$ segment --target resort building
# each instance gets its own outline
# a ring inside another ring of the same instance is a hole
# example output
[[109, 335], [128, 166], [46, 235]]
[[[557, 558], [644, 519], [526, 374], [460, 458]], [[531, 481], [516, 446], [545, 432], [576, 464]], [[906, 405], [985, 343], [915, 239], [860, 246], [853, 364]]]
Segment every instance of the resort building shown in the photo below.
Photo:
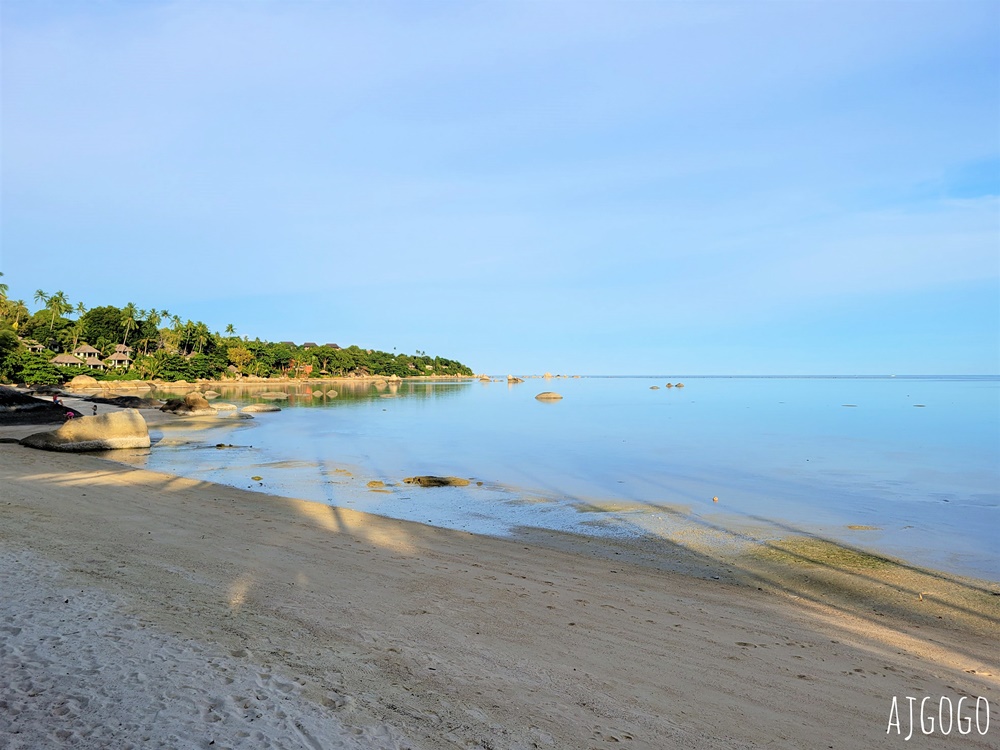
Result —
[[49, 361], [55, 365], [63, 367], [70, 366], [79, 367], [84, 365], [84, 361], [81, 359], [71, 354], [59, 354]]
[[23, 339], [22, 342], [27, 348], [29, 352], [36, 353], [40, 353], [44, 350], [45, 346], [32, 339]]
[[116, 368], [123, 367], [127, 368], [131, 364], [131, 359], [129, 355], [122, 351], [117, 351], [104, 361], [107, 366]]
[[103, 370], [105, 366], [101, 359], [101, 352], [89, 344], [83, 343], [73, 350], [72, 354], [83, 359], [84, 365], [91, 369]]

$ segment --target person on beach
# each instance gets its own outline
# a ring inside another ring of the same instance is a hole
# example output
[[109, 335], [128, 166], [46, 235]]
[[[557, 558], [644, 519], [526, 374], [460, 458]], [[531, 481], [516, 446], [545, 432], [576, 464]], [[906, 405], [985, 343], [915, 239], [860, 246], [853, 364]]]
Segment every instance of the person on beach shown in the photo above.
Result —
[[73, 419], [75, 415], [72, 411], [67, 411], [65, 416], [66, 420]]

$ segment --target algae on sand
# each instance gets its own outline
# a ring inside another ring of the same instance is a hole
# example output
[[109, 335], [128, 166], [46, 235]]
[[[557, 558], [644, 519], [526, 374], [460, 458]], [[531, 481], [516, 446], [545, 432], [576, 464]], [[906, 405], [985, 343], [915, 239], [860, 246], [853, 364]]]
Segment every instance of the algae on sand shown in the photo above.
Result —
[[762, 559], [786, 564], [812, 566], [823, 566], [841, 569], [873, 569], [895, 564], [892, 560], [886, 557], [845, 546], [826, 540], [809, 536], [797, 536], [770, 542], [763, 546], [757, 554]]

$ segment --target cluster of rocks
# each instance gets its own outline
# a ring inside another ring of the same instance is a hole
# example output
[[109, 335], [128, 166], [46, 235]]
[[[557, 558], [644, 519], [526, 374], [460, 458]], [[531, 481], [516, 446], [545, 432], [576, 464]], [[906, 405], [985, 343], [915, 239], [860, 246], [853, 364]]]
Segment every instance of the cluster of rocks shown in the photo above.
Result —
[[[186, 394], [181, 398], [172, 398], [160, 407], [161, 411], [187, 417], [210, 416], [224, 416], [237, 419], [252, 419], [252, 412], [263, 412], [280, 411], [279, 407], [266, 404], [250, 405], [240, 410], [235, 404], [227, 403], [211, 403], [205, 394], [195, 391]], [[215, 394], [213, 398], [219, 395]]]

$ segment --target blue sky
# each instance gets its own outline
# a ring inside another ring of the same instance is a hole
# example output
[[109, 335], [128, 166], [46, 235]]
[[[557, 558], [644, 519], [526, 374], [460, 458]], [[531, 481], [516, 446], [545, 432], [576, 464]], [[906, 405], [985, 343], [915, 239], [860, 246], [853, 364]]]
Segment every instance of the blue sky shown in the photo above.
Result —
[[75, 302], [156, 307], [264, 339], [326, 342], [453, 357], [486, 372], [613, 374], [757, 374], [1000, 373], [1000, 4], [993, 2], [419, 2], [149, 2], [2, 0], [2, 184], [0, 266], [14, 299], [62, 289]]

